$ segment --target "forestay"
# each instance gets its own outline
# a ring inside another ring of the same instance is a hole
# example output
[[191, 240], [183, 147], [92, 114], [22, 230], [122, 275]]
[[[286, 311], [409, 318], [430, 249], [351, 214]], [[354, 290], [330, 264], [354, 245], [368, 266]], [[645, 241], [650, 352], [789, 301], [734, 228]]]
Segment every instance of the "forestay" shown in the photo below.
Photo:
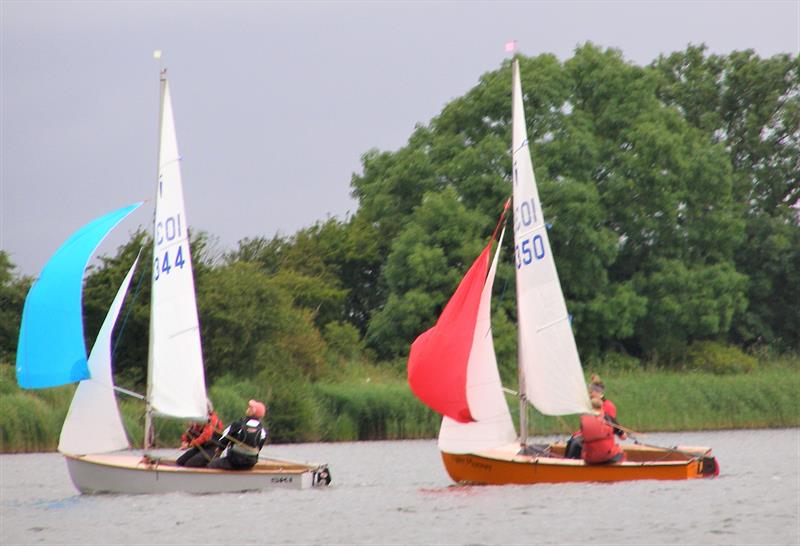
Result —
[[17, 381], [22, 388], [40, 388], [53, 387], [83, 380], [89, 377], [84, 336], [82, 304], [83, 275], [87, 264], [97, 247], [112, 229], [142, 203], [140, 202], [121, 208], [91, 222], [77, 231], [61, 246], [47, 263], [26, 297], [22, 316], [16, 362]]
[[591, 409], [580, 362], [546, 229], [533, 170], [526, 130], [519, 68], [517, 60], [513, 64], [513, 185], [514, 224], [518, 325], [518, 357], [525, 379], [525, 392], [528, 399], [542, 414], [561, 415], [587, 412]]
[[138, 261], [138, 256], [121, 284], [97, 336], [88, 360], [90, 378], [79, 383], [61, 431], [58, 450], [63, 453], [82, 455], [92, 453], [105, 453], [130, 447], [115, 396], [112, 372], [112, 333]]
[[179, 155], [168, 83], [164, 77], [162, 81], [162, 95], [158, 181], [155, 210], [152, 290], [151, 301], [149, 360], [148, 373], [148, 399], [153, 410], [159, 414], [185, 418], [203, 418], [206, 414], [206, 390], [188, 232], [188, 222], [185, 214]]

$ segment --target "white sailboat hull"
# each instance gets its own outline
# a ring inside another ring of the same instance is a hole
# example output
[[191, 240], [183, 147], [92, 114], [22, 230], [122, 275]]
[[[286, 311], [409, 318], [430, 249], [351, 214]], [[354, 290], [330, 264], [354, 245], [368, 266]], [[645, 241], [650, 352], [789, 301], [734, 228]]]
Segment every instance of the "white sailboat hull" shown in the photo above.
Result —
[[139, 454], [104, 454], [77, 456], [64, 454], [72, 482], [81, 493], [153, 494], [179, 492], [201, 494], [235, 492], [274, 489], [305, 489], [320, 485], [327, 485], [327, 466], [266, 459], [262, 459], [254, 469], [246, 471], [235, 471], [212, 469], [178, 467], [173, 461], [159, 460], [148, 462]]

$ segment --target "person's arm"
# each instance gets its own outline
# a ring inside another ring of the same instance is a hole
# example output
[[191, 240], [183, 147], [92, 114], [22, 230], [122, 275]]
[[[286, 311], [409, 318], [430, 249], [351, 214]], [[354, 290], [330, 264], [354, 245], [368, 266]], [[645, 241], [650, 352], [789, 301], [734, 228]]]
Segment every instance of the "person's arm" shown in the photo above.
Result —
[[616, 435], [622, 439], [628, 438], [624, 431], [615, 418], [607, 414], [603, 416], [613, 429], [615, 435]]
[[211, 440], [213, 429], [212, 424], [207, 422], [198, 436], [193, 439], [190, 443], [191, 446], [200, 446], [206, 443]]
[[198, 435], [198, 428], [196, 424], [191, 424], [181, 436], [181, 449], [185, 449], [196, 444], [193, 443], [193, 441]]
[[223, 431], [221, 436], [218, 442], [221, 449], [224, 449], [231, 441], [231, 436], [230, 438], [231, 433], [235, 433], [235, 430], [231, 431], [237, 423], [232, 423]]

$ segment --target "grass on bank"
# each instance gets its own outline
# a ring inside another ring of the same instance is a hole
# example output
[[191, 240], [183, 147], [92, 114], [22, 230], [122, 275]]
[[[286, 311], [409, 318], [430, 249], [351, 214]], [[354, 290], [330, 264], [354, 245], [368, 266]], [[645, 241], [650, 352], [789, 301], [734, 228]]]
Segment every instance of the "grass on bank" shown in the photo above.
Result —
[[[259, 376], [250, 381], [227, 377], [218, 381], [208, 390], [218, 412], [226, 423], [241, 417], [250, 397], [265, 400], [269, 407], [268, 423], [272, 442], [343, 441], [416, 438], [435, 438], [441, 418], [420, 403], [410, 391], [400, 371], [355, 363], [349, 370], [312, 384], [296, 380]], [[800, 357], [773, 359], [750, 372], [725, 375], [701, 372], [681, 372], [657, 370], [601, 371], [608, 396], [617, 404], [620, 423], [640, 432], [717, 429], [796, 427], [800, 424]], [[0, 452], [50, 451], [56, 448], [60, 430], [75, 388], [70, 386], [34, 391], [23, 391], [17, 387], [13, 367], [0, 364], [0, 411], [4, 418], [0, 426]], [[573, 416], [563, 418], [545, 417], [531, 409], [531, 429], [534, 434], [569, 434], [577, 428], [577, 418]], [[143, 433], [143, 402], [120, 396], [120, 406], [129, 437], [139, 447]], [[185, 422], [169, 419], [157, 419], [158, 446], [176, 447]], [[519, 407], [513, 397], [508, 397], [509, 406], [516, 421]]]

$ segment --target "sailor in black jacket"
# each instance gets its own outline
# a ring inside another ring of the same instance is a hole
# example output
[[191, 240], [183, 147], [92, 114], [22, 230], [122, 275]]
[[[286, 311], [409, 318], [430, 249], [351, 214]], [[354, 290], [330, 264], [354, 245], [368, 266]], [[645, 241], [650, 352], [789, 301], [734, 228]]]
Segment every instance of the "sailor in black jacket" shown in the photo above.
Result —
[[219, 443], [223, 451], [221, 455], [210, 462], [207, 468], [213, 468], [235, 470], [249, 470], [258, 462], [258, 454], [267, 440], [268, 434], [266, 429], [261, 422], [266, 413], [266, 408], [264, 404], [255, 400], [249, 400], [246, 417], [233, 423], [224, 430], [220, 439]]

